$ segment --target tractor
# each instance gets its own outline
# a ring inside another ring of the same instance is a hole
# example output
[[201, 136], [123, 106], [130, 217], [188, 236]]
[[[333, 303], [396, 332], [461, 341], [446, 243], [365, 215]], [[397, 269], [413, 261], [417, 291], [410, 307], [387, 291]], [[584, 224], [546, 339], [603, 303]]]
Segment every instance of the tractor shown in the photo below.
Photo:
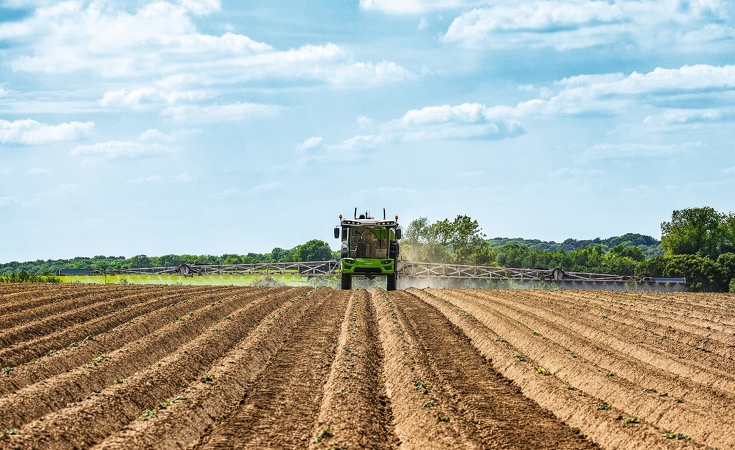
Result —
[[401, 237], [401, 229], [398, 223], [398, 216], [393, 220], [387, 220], [383, 208], [383, 220], [372, 218], [369, 212], [358, 215], [355, 207], [354, 218], [346, 219], [339, 215], [340, 223], [334, 230], [334, 237], [341, 240], [341, 289], [349, 291], [352, 287], [352, 278], [356, 276], [373, 279], [377, 276], [387, 276], [387, 290], [392, 291], [396, 289], [396, 272], [399, 253], [399, 241]]

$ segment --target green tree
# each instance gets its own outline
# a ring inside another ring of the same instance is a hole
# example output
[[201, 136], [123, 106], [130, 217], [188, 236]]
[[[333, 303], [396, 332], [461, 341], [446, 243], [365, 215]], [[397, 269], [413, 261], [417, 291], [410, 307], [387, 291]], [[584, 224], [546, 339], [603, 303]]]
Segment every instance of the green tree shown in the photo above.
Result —
[[328, 260], [332, 257], [332, 252], [328, 244], [321, 240], [315, 239], [309, 241], [304, 244], [297, 246], [296, 251], [294, 256], [297, 261], [323, 261]]
[[717, 261], [717, 265], [719, 266], [720, 274], [720, 284], [723, 290], [727, 290], [728, 285], [732, 283], [733, 280], [735, 280], [735, 253], [728, 252], [719, 255]]
[[133, 268], [137, 268], [152, 267], [151, 260], [148, 256], [144, 255], [136, 255], [128, 260], [128, 267]]
[[613, 247], [609, 251], [610, 253], [621, 257], [627, 257], [635, 261], [641, 262], [645, 259], [643, 252], [639, 247], [632, 245], [619, 244]]
[[663, 255], [653, 257], [641, 262], [636, 268], [634, 273], [636, 276], [659, 277], [663, 277], [666, 267], [668, 257]]
[[695, 291], [713, 291], [721, 289], [719, 266], [709, 258], [696, 255], [686, 254], [682, 255], [673, 255], [668, 257], [666, 267], [664, 271], [664, 276], [669, 277], [685, 277], [687, 281], [687, 287]]
[[727, 236], [728, 232], [726, 226], [727, 216], [719, 213], [710, 207], [700, 207], [673, 211], [671, 221], [661, 223], [662, 239], [662, 245], [668, 254], [673, 255], [687, 254], [708, 257], [713, 261], [729, 247]]

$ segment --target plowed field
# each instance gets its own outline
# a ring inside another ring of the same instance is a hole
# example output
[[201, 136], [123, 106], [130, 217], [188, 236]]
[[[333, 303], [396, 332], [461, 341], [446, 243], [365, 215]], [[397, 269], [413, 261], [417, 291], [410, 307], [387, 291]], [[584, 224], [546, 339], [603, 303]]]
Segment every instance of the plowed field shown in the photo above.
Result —
[[61, 285], [0, 285], [0, 448], [438, 448], [584, 449], [589, 448], [735, 448], [735, 295], [719, 294], [512, 290], [372, 290], [336, 291], [329, 288], [288, 288]]

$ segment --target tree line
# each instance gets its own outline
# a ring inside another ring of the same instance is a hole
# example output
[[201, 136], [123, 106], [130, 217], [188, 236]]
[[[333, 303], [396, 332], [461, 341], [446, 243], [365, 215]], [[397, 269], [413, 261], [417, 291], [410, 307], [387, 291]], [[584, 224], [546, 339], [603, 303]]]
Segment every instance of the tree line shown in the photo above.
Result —
[[[519, 239], [496, 238], [488, 240], [476, 220], [461, 214], [453, 220], [446, 219], [432, 223], [424, 217], [411, 221], [405, 231], [401, 249], [404, 258], [418, 261], [521, 268], [561, 269], [567, 271], [598, 273], [632, 276], [673, 277], [686, 277], [689, 289], [700, 291], [735, 291], [735, 214], [720, 213], [709, 207], [700, 207], [673, 211], [671, 221], [661, 223], [662, 241], [657, 241], [648, 235], [628, 234], [603, 240], [578, 241], [568, 240], [561, 244]], [[563, 247], [577, 244], [576, 248], [568, 250]]]
[[12, 262], [0, 265], [0, 281], [21, 282], [28, 282], [41, 281], [40, 276], [53, 276], [61, 269], [96, 270], [105, 271], [146, 267], [177, 266], [183, 264], [247, 264], [281, 262], [318, 261], [333, 259], [339, 257], [339, 252], [333, 252], [325, 241], [315, 239], [289, 249], [285, 249], [277, 247], [268, 253], [226, 254], [220, 256], [212, 255], [177, 255], [149, 256], [142, 254], [127, 258], [123, 256], [108, 256], [78, 257], [70, 259], [40, 260], [25, 262]]
[[[580, 241], [569, 239], [559, 244], [535, 240], [497, 238], [488, 240], [477, 221], [466, 215], [459, 215], [453, 220], [446, 219], [431, 223], [425, 216], [411, 221], [404, 231], [401, 246], [401, 258], [415, 261], [522, 268], [561, 269], [567, 271], [614, 274], [632, 276], [671, 277], [686, 277], [689, 289], [701, 291], [735, 291], [735, 214], [718, 212], [710, 207], [699, 207], [673, 211], [671, 220], [661, 223], [661, 242], [649, 236], [631, 233], [606, 239]], [[339, 252], [332, 252], [327, 242], [315, 239], [290, 249], [276, 248], [267, 253], [208, 255], [171, 255], [155, 256], [137, 255], [130, 258], [99, 256], [93, 257], [0, 264], [0, 281], [42, 281], [39, 276], [54, 276], [59, 269], [110, 270], [188, 264], [241, 264], [279, 262], [316, 261], [339, 258]]]

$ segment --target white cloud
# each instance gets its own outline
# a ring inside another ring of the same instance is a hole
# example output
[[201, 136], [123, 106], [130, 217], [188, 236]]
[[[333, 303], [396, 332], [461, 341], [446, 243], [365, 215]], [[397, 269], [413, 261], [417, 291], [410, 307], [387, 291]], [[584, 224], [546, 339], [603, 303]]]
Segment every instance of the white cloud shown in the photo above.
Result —
[[460, 0], [360, 0], [359, 7], [365, 10], [373, 10], [391, 14], [417, 14], [433, 10], [444, 9], [458, 8], [479, 5], [485, 3], [484, 1]]
[[467, 103], [455, 106], [431, 106], [420, 109], [408, 111], [403, 117], [380, 125], [381, 134], [357, 135], [335, 144], [324, 146], [320, 152], [311, 152], [297, 161], [302, 164], [311, 163], [353, 162], [367, 158], [363, 151], [387, 143], [405, 141], [486, 139], [500, 139], [518, 136], [524, 132], [522, 125], [508, 113], [513, 111], [512, 107], [489, 108], [483, 105]]
[[512, 118], [499, 116], [497, 109], [487, 107], [477, 103], [466, 103], [454, 106], [446, 105], [425, 107], [421, 109], [408, 111], [401, 119], [396, 119], [381, 126], [387, 133], [398, 133], [401, 140], [407, 141], [422, 140], [453, 139], [498, 139], [516, 136], [524, 132], [520, 122]]
[[16, 198], [8, 196], [3, 196], [5, 197], [0, 197], [0, 208], [5, 207], [21, 203], [20, 202], [20, 200]]
[[81, 190], [81, 189], [78, 185], [71, 183], [61, 185], [52, 191], [48, 191], [38, 194], [43, 197], [65, 196], [71, 193], [77, 192]]
[[473, 178], [480, 177], [486, 175], [486, 172], [481, 170], [477, 170], [479, 171], [472, 171], [460, 172], [455, 175], [456, 178]]
[[102, 107], [117, 106], [123, 106], [138, 109], [161, 104], [173, 104], [182, 102], [194, 102], [204, 100], [212, 97], [212, 94], [202, 91], [191, 90], [187, 91], [171, 91], [167, 92], [155, 87], [144, 87], [129, 91], [122, 89], [106, 92], [99, 102]]
[[311, 137], [296, 146], [296, 150], [299, 152], [303, 152], [309, 149], [315, 148], [320, 145], [322, 141], [322, 137]]
[[[183, 0], [176, 3], [155, 0], [132, 13], [117, 9], [105, 2], [68, 1], [38, 8], [30, 18], [16, 22], [0, 23], [0, 40], [10, 40], [27, 44], [25, 53], [8, 61], [13, 71], [60, 73], [89, 70], [107, 77], [149, 80], [161, 77], [154, 85], [108, 91], [102, 99], [100, 104], [136, 106], [150, 102], [170, 103], [185, 99], [199, 99], [210, 94], [213, 86], [270, 78], [317, 80], [337, 84], [373, 84], [412, 76], [409, 72], [393, 62], [355, 62], [339, 47], [331, 43], [304, 46], [287, 50], [277, 50], [265, 43], [255, 41], [246, 36], [228, 32], [219, 36], [199, 33], [191, 16], [206, 15], [219, 9], [219, 1], [199, 1]], [[192, 85], [205, 86], [209, 89], [191, 89]], [[178, 89], [166, 84], [173, 80]]]
[[583, 159], [590, 160], [624, 158], [626, 159], [638, 157], [663, 157], [686, 153], [703, 146], [703, 143], [693, 142], [687, 142], [681, 144], [657, 145], [634, 143], [612, 144], [598, 144], [584, 151], [582, 155]]
[[158, 175], [153, 175], [148, 177], [140, 177], [133, 179], [127, 180], [127, 184], [133, 185], [146, 184], [154, 184], [162, 182], [164, 178]]
[[126, 184], [133, 185], [156, 184], [162, 183], [173, 182], [191, 182], [191, 176], [187, 173], [183, 173], [176, 176], [167, 176], [153, 175], [146, 177], [140, 177], [133, 179], [127, 180]]
[[140, 134], [138, 138], [139, 142], [150, 142], [154, 141], [163, 142], [179, 142], [185, 140], [193, 135], [201, 133], [201, 130], [197, 129], [177, 129], [164, 133], [157, 129], [148, 129]]
[[735, 174], [735, 166], [734, 166], [722, 170], [722, 173], [725, 174]]
[[632, 41], [639, 46], [654, 49], [688, 46], [715, 45], [730, 41], [735, 37], [735, 30], [727, 24], [728, 4], [723, 0], [696, 0], [685, 3], [672, 0], [611, 1], [563, 0], [531, 1], [514, 3], [488, 2], [490, 6], [470, 10], [455, 18], [443, 38], [445, 42], [459, 43], [463, 45], [501, 48], [512, 47], [553, 47], [559, 50], [589, 47], [614, 43], [619, 46]]
[[0, 143], [14, 144], [37, 145], [47, 144], [57, 142], [75, 140], [85, 136], [89, 135], [94, 125], [94, 122], [72, 122], [55, 125], [42, 124], [34, 120], [29, 119], [12, 121], [12, 122], [0, 119]]
[[246, 190], [235, 188], [230, 188], [213, 195], [214, 198], [223, 199], [238, 197], [242, 197], [250, 195], [254, 195], [277, 191], [285, 187], [285, 184], [278, 182], [271, 182], [267, 183], [261, 184]]
[[372, 125], [372, 120], [363, 115], [359, 115], [356, 122], [360, 128], [365, 128], [371, 125]]
[[98, 143], [91, 145], [77, 145], [70, 153], [70, 155], [89, 158], [89, 160], [102, 160], [122, 158], [129, 158], [131, 159], [152, 157], [166, 155], [175, 151], [167, 146], [158, 144], [131, 142], [133, 141], [108, 141]]
[[276, 115], [283, 110], [283, 107], [276, 105], [249, 103], [242, 102], [229, 104], [201, 106], [191, 105], [171, 107], [163, 109], [163, 114], [171, 116], [175, 121], [196, 122], [207, 122], [238, 121], [252, 117], [268, 117]]
[[51, 170], [46, 168], [40, 167], [36, 167], [29, 169], [26, 174], [36, 175], [48, 173], [51, 173]]

